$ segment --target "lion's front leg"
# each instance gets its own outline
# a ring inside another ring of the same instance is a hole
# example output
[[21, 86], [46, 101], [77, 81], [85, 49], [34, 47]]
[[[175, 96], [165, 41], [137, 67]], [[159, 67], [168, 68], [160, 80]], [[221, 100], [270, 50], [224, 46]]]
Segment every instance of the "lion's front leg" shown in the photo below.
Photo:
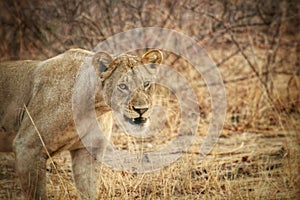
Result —
[[90, 155], [90, 153], [84, 148], [80, 149], [74, 150], [71, 151], [72, 161], [72, 165], [73, 173], [76, 185], [80, 193], [80, 196], [84, 199], [97, 199], [97, 198], [99, 194], [99, 181], [100, 163]]
[[33, 143], [26, 143], [23, 138], [19, 138], [17, 137], [14, 142], [14, 148], [16, 159], [16, 167], [17, 173], [19, 177], [20, 183], [26, 199], [47, 199], [46, 188], [46, 165], [47, 157], [42, 148], [42, 147], [35, 145], [29, 145]]

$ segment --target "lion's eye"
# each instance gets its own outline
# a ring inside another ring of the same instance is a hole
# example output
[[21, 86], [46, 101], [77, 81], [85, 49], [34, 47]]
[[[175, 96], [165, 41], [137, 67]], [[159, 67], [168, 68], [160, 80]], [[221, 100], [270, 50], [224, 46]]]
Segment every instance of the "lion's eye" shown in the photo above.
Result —
[[144, 84], [144, 88], [146, 88], [150, 86], [150, 81], [145, 81]]
[[122, 83], [118, 85], [119, 88], [123, 90], [127, 90], [128, 88], [126, 84]]

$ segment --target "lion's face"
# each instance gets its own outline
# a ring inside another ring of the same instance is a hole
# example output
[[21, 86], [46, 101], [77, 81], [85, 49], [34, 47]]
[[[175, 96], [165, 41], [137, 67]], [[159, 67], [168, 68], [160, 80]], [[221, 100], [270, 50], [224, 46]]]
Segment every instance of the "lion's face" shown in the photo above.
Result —
[[154, 91], [155, 84], [154, 83], [156, 74], [158, 69], [157, 69], [162, 60], [162, 53], [158, 50], [152, 50], [140, 57], [128, 55], [123, 55], [116, 58], [112, 58], [107, 53], [99, 52], [97, 56], [95, 55], [96, 60], [94, 66], [100, 66], [99, 76], [102, 82], [104, 91], [103, 95], [106, 102], [112, 109], [117, 119], [126, 132], [134, 134], [142, 134], [147, 128], [151, 122], [150, 118], [152, 109], [152, 98]]

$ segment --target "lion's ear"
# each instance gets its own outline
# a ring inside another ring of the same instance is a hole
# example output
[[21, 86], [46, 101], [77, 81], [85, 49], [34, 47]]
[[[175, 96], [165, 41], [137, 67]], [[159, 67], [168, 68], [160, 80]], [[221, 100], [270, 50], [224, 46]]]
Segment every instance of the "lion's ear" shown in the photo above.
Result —
[[92, 64], [97, 73], [101, 74], [107, 70], [110, 64], [113, 60], [113, 57], [107, 53], [105, 52], [98, 52], [93, 56], [92, 60]]
[[142, 57], [142, 62], [146, 64], [149, 63], [157, 64], [161, 64], [163, 59], [163, 55], [161, 51], [157, 49], [153, 49], [155, 50], [151, 50], [145, 53]]

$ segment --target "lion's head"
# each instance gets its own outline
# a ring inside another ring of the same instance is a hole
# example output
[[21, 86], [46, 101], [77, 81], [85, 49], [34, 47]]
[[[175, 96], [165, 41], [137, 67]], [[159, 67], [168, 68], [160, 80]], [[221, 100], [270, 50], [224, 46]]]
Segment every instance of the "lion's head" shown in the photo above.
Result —
[[146, 129], [150, 123], [150, 117], [152, 109], [152, 97], [154, 92], [155, 86], [154, 82], [158, 66], [162, 61], [163, 57], [162, 52], [158, 50], [150, 50], [141, 57], [134, 56], [126, 54], [114, 58], [107, 53], [101, 52], [96, 53], [93, 58], [93, 64], [102, 84], [102, 94], [105, 101], [112, 109], [119, 122], [125, 130], [126, 132], [130, 132], [134, 134], [142, 134]]

